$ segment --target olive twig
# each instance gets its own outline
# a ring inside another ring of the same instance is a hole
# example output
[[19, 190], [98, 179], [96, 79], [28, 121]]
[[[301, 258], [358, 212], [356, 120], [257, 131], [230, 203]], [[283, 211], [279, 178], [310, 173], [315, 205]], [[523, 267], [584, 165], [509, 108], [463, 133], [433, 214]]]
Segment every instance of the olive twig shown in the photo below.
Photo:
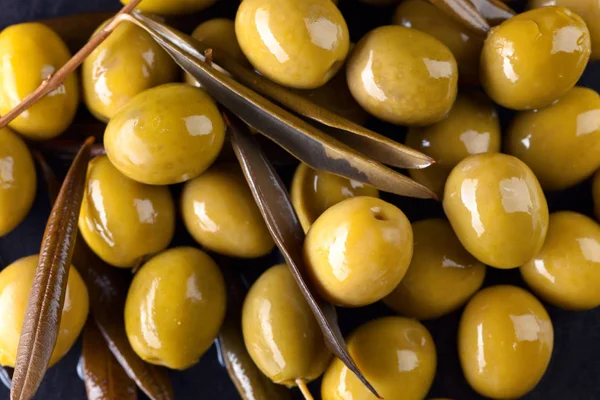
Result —
[[298, 387], [305, 399], [306, 400], [314, 400], [314, 399], [307, 386], [305, 381], [302, 379], [296, 379], [295, 383], [296, 383]]
[[66, 63], [55, 73], [51, 74], [42, 81], [38, 88], [28, 95], [15, 107], [6, 114], [0, 117], [0, 128], [3, 128], [43, 97], [54, 90], [62, 84], [66, 77], [78, 68], [82, 64], [86, 57], [92, 53], [114, 30], [123, 20], [119, 17], [123, 14], [126, 14], [132, 11], [142, 0], [133, 0], [126, 5]]

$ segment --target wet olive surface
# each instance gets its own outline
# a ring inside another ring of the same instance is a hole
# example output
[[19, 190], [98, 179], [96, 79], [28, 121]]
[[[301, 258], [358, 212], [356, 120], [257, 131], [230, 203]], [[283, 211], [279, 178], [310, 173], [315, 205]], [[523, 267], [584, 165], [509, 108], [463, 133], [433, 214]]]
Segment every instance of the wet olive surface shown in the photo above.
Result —
[[[554, 351], [547, 372], [534, 390], [522, 399], [529, 400], [550, 400], [554, 399], [589, 400], [600, 398], [600, 360], [600, 308], [584, 312], [567, 312], [543, 302], [553, 322], [555, 333]], [[447, 316], [423, 323], [432, 334], [438, 355], [438, 367], [429, 397], [450, 398], [465, 400], [485, 399], [473, 391], [465, 381], [458, 358], [457, 335], [462, 309]], [[200, 392], [202, 399], [235, 400], [239, 397], [224, 368], [219, 365], [216, 349], [212, 346], [197, 365], [183, 372], [172, 372], [171, 376], [177, 400], [196, 398]], [[5, 266], [22, 257], [38, 253], [46, 219], [50, 211], [46, 188], [40, 178], [36, 198], [31, 213], [19, 227], [7, 236], [0, 238], [0, 264]], [[86, 11], [119, 9], [119, 0], [55, 0], [51, 2], [38, 2], [31, 0], [2, 0], [2, 7], [8, 7], [9, 12], [0, 16], [0, 29], [6, 25], [34, 18], [43, 18]], [[76, 366], [81, 348], [79, 342], [59, 364], [48, 371], [36, 398], [46, 400], [71, 399], [85, 399], [85, 388], [77, 375]], [[351, 40], [355, 42], [374, 27], [389, 23], [395, 7], [373, 8], [359, 3], [355, 0], [341, 0], [340, 7], [350, 28]], [[550, 211], [572, 210], [593, 217], [591, 178], [578, 185], [559, 193], [546, 193]], [[444, 217], [441, 203], [404, 198], [382, 193], [381, 198], [398, 206], [412, 222], [428, 218]], [[391, 311], [381, 303], [369, 307], [338, 310], [343, 334], [348, 334], [361, 324], [381, 316], [392, 315]], [[278, 252], [256, 260], [236, 261], [248, 287], [265, 269], [283, 261]], [[488, 268], [483, 287], [499, 284], [511, 284], [526, 288], [518, 270], [500, 270]], [[204, 20], [220, 16], [232, 17], [237, 4], [236, 0], [221, 0], [217, 5], [203, 13], [201, 18], [193, 19], [192, 28]], [[404, 143], [405, 129], [370, 118], [367, 127]], [[578, 84], [600, 91], [600, 61], [589, 65]], [[174, 246], [196, 246], [178, 216]], [[277, 169], [289, 188], [295, 170], [294, 166]], [[514, 113], [505, 109], [499, 108], [504, 133]], [[56, 159], [50, 159], [51, 164], [60, 175], [65, 176], [67, 165]], [[319, 399], [321, 379], [310, 385], [312, 393]], [[0, 385], [0, 400], [8, 399], [8, 390]], [[170, 187], [177, 200], [181, 192], [181, 185]], [[221, 256], [212, 254], [218, 263], [229, 261]], [[131, 272], [122, 270], [123, 279], [131, 279]], [[300, 393], [295, 389], [293, 398], [301, 399]], [[520, 10], [514, 2], [510, 4]]]

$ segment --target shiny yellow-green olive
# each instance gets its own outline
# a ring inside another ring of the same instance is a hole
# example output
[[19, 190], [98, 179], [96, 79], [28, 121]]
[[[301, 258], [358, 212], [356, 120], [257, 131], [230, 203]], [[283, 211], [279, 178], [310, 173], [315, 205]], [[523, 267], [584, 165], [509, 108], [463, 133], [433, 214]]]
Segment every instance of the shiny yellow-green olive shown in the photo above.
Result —
[[126, 21], [119, 24], [112, 34], [87, 57], [82, 66], [82, 81], [84, 100], [89, 111], [99, 119], [106, 122], [116, 114], [122, 106], [128, 102], [131, 98], [145, 90], [162, 84], [175, 81], [178, 76], [178, 68], [170, 56], [141, 28]]
[[[201, 11], [213, 5], [218, 0], [143, 0], [136, 8], [144, 12], [169, 15], [176, 14], [187, 14]], [[121, 0], [121, 4], [127, 4], [132, 0]]]
[[185, 84], [166, 84], [142, 92], [129, 101], [110, 121], [105, 132], [104, 143], [109, 160], [126, 176], [141, 183], [160, 185], [174, 184], [192, 179], [206, 170], [217, 157], [223, 145], [225, 134], [224, 121], [213, 99], [201, 89]]
[[324, 298], [337, 305], [349, 307], [360, 307], [379, 301], [390, 293], [398, 285], [405, 274], [411, 260], [413, 249], [413, 236], [410, 222], [400, 209], [380, 199], [371, 197], [353, 197], [331, 207], [318, 218], [307, 233], [304, 244], [304, 258], [307, 270], [316, 288]]
[[367, 185], [323, 171], [315, 170], [302, 162], [297, 168], [293, 178], [291, 189], [291, 197], [294, 208], [297, 214], [303, 229], [307, 232], [311, 226], [321, 214], [334, 205], [348, 198], [359, 196], [379, 197], [379, 193], [377, 189]]
[[590, 56], [590, 35], [584, 21], [576, 14], [564, 7], [553, 6], [540, 8], [525, 12], [509, 19], [491, 30], [486, 38], [481, 56], [481, 80], [484, 88], [493, 101], [505, 107], [517, 110], [525, 110], [542, 108], [550, 105], [573, 87], [585, 69]]
[[543, 109], [518, 113], [512, 122], [507, 134], [506, 151], [524, 161], [533, 171], [545, 190], [561, 190], [574, 185], [584, 180], [600, 168], [600, 96], [594, 90], [582, 87], [575, 87], [553, 104]]
[[592, 187], [593, 189], [593, 198], [594, 208], [596, 217], [600, 222], [600, 170], [594, 175]]
[[525, 281], [539, 297], [551, 304], [567, 309], [578, 310], [587, 310], [600, 305], [600, 247], [600, 225], [590, 218], [578, 213], [567, 211], [554, 213], [550, 215], [548, 232], [542, 249], [536, 256], [521, 267], [521, 273]]
[[462, 306], [481, 287], [485, 274], [485, 265], [478, 261], [464, 249], [447, 221], [440, 219], [429, 219], [413, 223], [414, 247], [413, 256], [406, 274], [396, 289], [384, 299], [385, 304], [402, 315], [422, 320], [436, 318], [452, 312]]
[[79, 228], [86, 242], [97, 255], [109, 264], [119, 267], [133, 267], [142, 257], [160, 252], [168, 246], [173, 237], [175, 225], [175, 207], [168, 187], [146, 185], [132, 180], [121, 173], [112, 165], [105, 155], [91, 161], [88, 168], [87, 179], [79, 220]]
[[459, 325], [458, 340], [459, 356], [463, 372], [467, 381], [475, 391], [484, 396], [496, 399], [514, 399], [521, 398], [535, 387], [546, 370], [551, 357], [554, 339], [552, 323], [542, 304], [532, 295], [524, 289], [513, 286], [493, 286], [479, 292], [469, 302], [464, 311]]
[[[39, 258], [37, 254], [18, 260], [1, 271], [0, 276], [0, 321], [0, 365], [14, 368], [17, 355], [17, 350], [28, 301], [29, 294], [34, 278]], [[87, 319], [89, 302], [88, 292], [84, 282], [74, 266], [70, 266], [64, 301], [56, 343], [48, 365], [53, 366], [69, 351], [77, 339]]]
[[501, 132], [499, 119], [493, 104], [482, 94], [474, 92], [466, 94], [459, 94], [447, 117], [435, 124], [425, 127], [413, 127], [409, 129], [406, 139], [407, 145], [428, 155], [437, 160], [435, 164], [423, 169], [412, 169], [408, 172], [413, 179], [429, 188], [441, 197], [443, 193], [445, 182], [453, 167], [464, 158], [474, 154], [499, 152], [501, 145]]
[[188, 230], [195, 240], [208, 250], [234, 257], [249, 258], [261, 257], [269, 253], [275, 246], [272, 238], [240, 168], [235, 165], [218, 165], [211, 168], [198, 177], [186, 183], [181, 198], [181, 210], [184, 222]]
[[350, 43], [347, 25], [338, 8], [329, 0], [244, 0], [237, 11], [236, 22], [236, 34], [241, 48], [252, 65], [263, 75], [280, 84], [294, 88], [309, 89], [322, 86], [336, 74], [343, 64], [348, 52]]
[[9, 128], [1, 128], [0, 133], [0, 237], [6, 235], [22, 222], [29, 212], [35, 198], [37, 181], [34, 163], [30, 152], [23, 140]]
[[457, 67], [455, 59], [450, 50], [434, 37], [420, 31], [399, 26], [384, 26], [371, 31], [358, 42], [347, 63], [347, 77], [350, 90], [357, 102], [371, 114], [385, 121], [401, 125], [427, 125], [440, 121], [450, 110], [455, 99], [457, 91]]
[[[0, 34], [0, 115], [4, 115], [16, 106], [40, 85], [42, 81], [62, 67], [71, 57], [69, 50], [60, 37], [51, 29], [45, 25], [38, 23], [25, 23], [7, 27]], [[79, 92], [77, 75], [73, 73], [68, 75], [62, 84], [11, 122], [9, 126], [29, 139], [38, 140], [50, 139], [59, 135], [66, 130], [73, 120], [79, 101]]]
[[471, 156], [463, 160], [453, 169], [446, 183], [443, 204], [444, 209], [456, 234], [466, 250], [483, 263], [493, 267], [505, 269], [519, 267], [536, 255], [542, 247], [548, 227], [548, 208], [546, 200], [539, 183], [532, 171], [521, 161], [509, 155], [488, 153]]
[[226, 294], [224, 280], [217, 264], [203, 251], [189, 247], [180, 247], [165, 251], [148, 261], [136, 274], [129, 289], [125, 306], [125, 328], [130, 343], [137, 355], [147, 362], [174, 369], [183, 370], [195, 364], [211, 345], [217, 335], [225, 315], [226, 305]]
[[289, 269], [287, 265], [276, 265], [264, 272], [252, 286], [245, 299], [242, 311], [242, 328], [244, 341], [249, 354], [261, 371], [273, 382], [290, 387], [297, 385], [297, 381], [308, 382], [320, 377], [332, 356], [326, 346], [319, 326]]
[[[399, 317], [386, 317], [371, 321], [357, 328], [348, 338], [346, 342], [350, 353], [360, 370], [381, 396], [387, 400], [423, 400], [433, 381], [437, 363], [435, 344], [428, 330], [416, 320]], [[373, 400], [377, 399], [337, 357], [331, 362], [324, 375], [321, 388], [322, 400]]]

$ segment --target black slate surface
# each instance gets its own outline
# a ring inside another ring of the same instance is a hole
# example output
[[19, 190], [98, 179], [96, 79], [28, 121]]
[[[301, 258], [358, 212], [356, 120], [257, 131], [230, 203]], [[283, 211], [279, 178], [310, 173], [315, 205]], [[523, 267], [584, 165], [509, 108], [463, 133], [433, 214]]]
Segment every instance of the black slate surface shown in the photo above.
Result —
[[[551, 306], [547, 306], [554, 325], [555, 333], [554, 353], [548, 371], [538, 386], [524, 400], [600, 400], [600, 309], [583, 312], [566, 312]], [[449, 397], [458, 400], [483, 399], [470, 389], [463, 377], [457, 357], [456, 334], [460, 311], [437, 320], [424, 323], [433, 335], [438, 353], [437, 375], [430, 393], [430, 397]], [[239, 398], [225, 371], [220, 365], [213, 346], [197, 365], [184, 372], [173, 372], [171, 376], [177, 399], [214, 399], [231, 400]], [[118, 9], [118, 0], [0, 0], [0, 28], [15, 23], [83, 12]], [[39, 246], [49, 208], [45, 189], [40, 182], [37, 198], [31, 214], [19, 228], [0, 240], [0, 265], [6, 265], [21, 257], [39, 252]], [[85, 388], [75, 372], [80, 350], [78, 343], [59, 364], [49, 370], [36, 399], [51, 400], [74, 400], [85, 399]], [[359, 4], [354, 0], [341, 0], [341, 8], [351, 29], [353, 41], [357, 41], [365, 32], [388, 21], [393, 10], [389, 8], [376, 10]], [[551, 211], [572, 210], [591, 215], [591, 189], [588, 181], [564, 192], [548, 196]], [[398, 205], [412, 221], [443, 215], [440, 205], [430, 201], [419, 201], [384, 195], [385, 199]], [[382, 306], [373, 306], [360, 309], [340, 309], [340, 319], [343, 331], [347, 333], [361, 323], [390, 312]], [[525, 286], [517, 270], [503, 271], [489, 268], [484, 285], [507, 283]], [[255, 279], [263, 269], [279, 261], [279, 256], [274, 254], [261, 260], [240, 266], [249, 282]], [[588, 68], [579, 84], [600, 90], [600, 62]], [[403, 129], [372, 120], [371, 127], [394, 138], [403, 139]], [[193, 243], [180, 223], [174, 243], [180, 245]], [[223, 10], [232, 10], [237, 0], [221, 0]], [[288, 183], [294, 169], [284, 169], [279, 172]], [[9, 399], [8, 390], [0, 385], [0, 400]], [[504, 124], [510, 120], [512, 113], [501, 109]], [[319, 381], [310, 386], [318, 399]], [[174, 187], [174, 195], [178, 194], [179, 188]], [[300, 399], [299, 392], [294, 397]]]

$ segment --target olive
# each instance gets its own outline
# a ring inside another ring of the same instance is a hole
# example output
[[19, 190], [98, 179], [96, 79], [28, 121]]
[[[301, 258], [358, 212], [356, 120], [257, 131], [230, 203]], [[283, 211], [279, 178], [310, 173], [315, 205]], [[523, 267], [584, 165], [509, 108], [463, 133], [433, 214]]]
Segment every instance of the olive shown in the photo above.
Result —
[[[39, 259], [39, 255], [33, 255], [19, 259], [0, 272], [0, 322], [0, 365], [8, 367], [15, 367], [18, 346], [29, 297]], [[49, 362], [50, 366], [56, 364], [72, 347], [82, 330], [88, 315], [89, 298], [87, 289], [81, 277], [74, 266], [70, 266], [66, 285], [65, 296], [56, 343]]]
[[188, 230], [195, 240], [208, 250], [233, 257], [248, 258], [260, 257], [270, 253], [274, 246], [273, 240], [245, 179], [239, 167], [235, 165], [218, 165], [212, 167], [198, 177], [186, 183], [181, 198], [181, 210], [184, 222]]
[[551, 104], [574, 87], [585, 68], [590, 56], [590, 35], [585, 23], [578, 15], [563, 7], [554, 6], [539, 8], [519, 14], [491, 29], [486, 38], [481, 56], [481, 79], [484, 89], [493, 101], [505, 107], [517, 110], [524, 110], [542, 108]]
[[594, 208], [596, 217], [600, 222], [600, 170], [594, 175], [592, 189], [593, 187], [593, 198]]
[[245, 299], [242, 311], [242, 328], [245, 345], [252, 359], [262, 372], [274, 382], [289, 387], [296, 386], [299, 382], [307, 383], [319, 377], [326, 368], [331, 356], [326, 346], [318, 324], [287, 266], [283, 265], [276, 265], [264, 272], [252, 286]]
[[225, 136], [225, 127], [223, 119], [213, 99], [201, 89], [185, 84], [172, 83], [146, 90], [133, 98], [111, 119], [105, 131], [104, 143], [109, 160], [125, 175], [132, 179], [142, 183], [158, 185], [167, 185], [189, 180], [204, 172], [214, 161], [222, 148]]
[[600, 95], [591, 89], [576, 86], [553, 104], [541, 110], [525, 111], [518, 113], [513, 120], [507, 134], [506, 149], [508, 153], [517, 157], [526, 163], [533, 171], [545, 190], [561, 190], [579, 183], [594, 173], [600, 166]]
[[[428, 392], [434, 378], [437, 361], [435, 345], [429, 332], [422, 324], [415, 320], [399, 317], [386, 317], [371, 321], [358, 327], [347, 339], [348, 350], [362, 373], [378, 392], [381, 397], [387, 400], [422, 400]], [[337, 358], [331, 362], [324, 375], [321, 388], [322, 400], [376, 399], [351, 371]]]
[[440, 219], [429, 219], [417, 222], [412, 225], [414, 237], [414, 247], [412, 260], [406, 274], [396, 289], [384, 299], [385, 304], [400, 314], [421, 320], [437, 318], [456, 310], [466, 303], [470, 297], [478, 291], [482, 284], [485, 276], [485, 265], [479, 262], [464, 249], [447, 221]]
[[348, 307], [360, 307], [379, 301], [390, 293], [398, 285], [405, 274], [413, 254], [413, 235], [410, 223], [402, 211], [391, 204], [377, 198], [367, 197], [354, 197], [336, 204], [324, 212], [312, 225], [305, 238], [303, 253], [307, 270], [316, 288], [325, 299], [337, 305]]
[[482, 153], [494, 153], [500, 151], [501, 143], [501, 132], [499, 119], [496, 111], [490, 100], [480, 93], [474, 92], [466, 94], [459, 94], [447, 117], [439, 122], [426, 127], [413, 127], [409, 129], [406, 139], [407, 145], [428, 155], [436, 160], [436, 164], [423, 169], [412, 169], [408, 171], [412, 178], [435, 192], [439, 197], [443, 195], [445, 182], [453, 167], [463, 159], [470, 155]]
[[[40, 86], [41, 82], [62, 67], [72, 57], [63, 40], [51, 29], [40, 23], [23, 23], [8, 27], [0, 33], [0, 99], [0, 115], [6, 114]], [[72, 122], [79, 103], [79, 92], [77, 75], [73, 73], [67, 76], [62, 84], [12, 121], [8, 126], [30, 139], [37, 140], [50, 139], [63, 133]]]
[[481, 262], [490, 266], [503, 269], [519, 267], [536, 255], [542, 247], [548, 227], [548, 206], [540, 185], [532, 171], [521, 161], [509, 155], [488, 153], [470, 156], [459, 163], [452, 171], [446, 183], [443, 204], [444, 210], [454, 230], [465, 249]]
[[524, 289], [513, 286], [501, 285], [486, 288], [475, 295], [466, 306], [460, 321], [458, 336], [458, 346], [460, 362], [466, 379], [473, 389], [483, 396], [499, 399], [512, 399], [521, 398], [535, 387], [542, 377], [548, 366], [552, 353], [554, 338], [552, 323], [542, 304], [532, 295]]
[[[201, 11], [213, 5], [218, 0], [143, 0], [136, 8], [144, 12], [169, 15], [176, 14], [186, 14]], [[127, 4], [132, 0], [121, 0], [121, 4]]]
[[23, 221], [29, 212], [35, 198], [37, 181], [35, 166], [30, 152], [23, 140], [9, 128], [1, 128], [0, 133], [0, 237], [9, 233]]
[[404, 0], [398, 5], [393, 19], [394, 23], [409, 28], [415, 29], [431, 35], [448, 47], [456, 59], [459, 73], [458, 75], [460, 83], [471, 84], [479, 84], [479, 60], [483, 43], [483, 39], [461, 24], [456, 22], [437, 7], [425, 0]]
[[348, 85], [352, 94], [359, 104], [372, 115], [385, 121], [401, 125], [427, 125], [440, 121], [450, 110], [455, 99], [457, 91], [457, 67], [455, 59], [450, 50], [434, 37], [420, 31], [399, 26], [383, 26], [375, 29], [364, 36], [358, 43], [347, 63], [347, 73]]
[[139, 357], [150, 363], [164, 366], [174, 369], [183, 370], [195, 364], [211, 345], [218, 333], [225, 315], [226, 303], [226, 294], [224, 280], [217, 264], [203, 251], [189, 247], [181, 247], [168, 250], [156, 256], [149, 261], [136, 273], [128, 292], [125, 307], [125, 325], [127, 336], [132, 347]]
[[[171, 58], [149, 34], [132, 23], [125, 21], [117, 26], [113, 33], [86, 58], [82, 66], [82, 84], [85, 103], [90, 112], [99, 119], [106, 122], [116, 114], [123, 105], [136, 95], [147, 89], [176, 80], [178, 76], [178, 68]], [[104, 27], [103, 23], [97, 31]]]
[[105, 155], [92, 160], [88, 168], [86, 188], [84, 193], [79, 220], [79, 229], [90, 248], [101, 258], [109, 264], [119, 267], [132, 267], [145, 256], [154, 254], [166, 249], [173, 237], [175, 226], [175, 209], [168, 187], [146, 185], [132, 180], [121, 173], [113, 166]]
[[309, 89], [320, 87], [332, 78], [341, 67], [347, 55], [350, 45], [348, 28], [342, 15], [336, 6], [329, 0], [244, 0], [237, 11], [236, 20], [236, 34], [241, 48], [252, 65], [263, 75], [280, 84], [294, 88]]
[[359, 182], [342, 177], [323, 171], [315, 170], [302, 162], [297, 168], [293, 178], [291, 189], [291, 199], [303, 229], [307, 232], [311, 226], [321, 214], [334, 205], [348, 198], [359, 196], [379, 197], [379, 193], [377, 189]]
[[593, 220], [581, 214], [568, 211], [554, 213], [550, 215], [548, 232], [542, 249], [536, 256], [521, 267], [521, 273], [525, 281], [539, 297], [551, 304], [567, 309], [578, 310], [587, 310], [600, 305], [600, 293], [597, 289], [600, 285], [600, 225]]

